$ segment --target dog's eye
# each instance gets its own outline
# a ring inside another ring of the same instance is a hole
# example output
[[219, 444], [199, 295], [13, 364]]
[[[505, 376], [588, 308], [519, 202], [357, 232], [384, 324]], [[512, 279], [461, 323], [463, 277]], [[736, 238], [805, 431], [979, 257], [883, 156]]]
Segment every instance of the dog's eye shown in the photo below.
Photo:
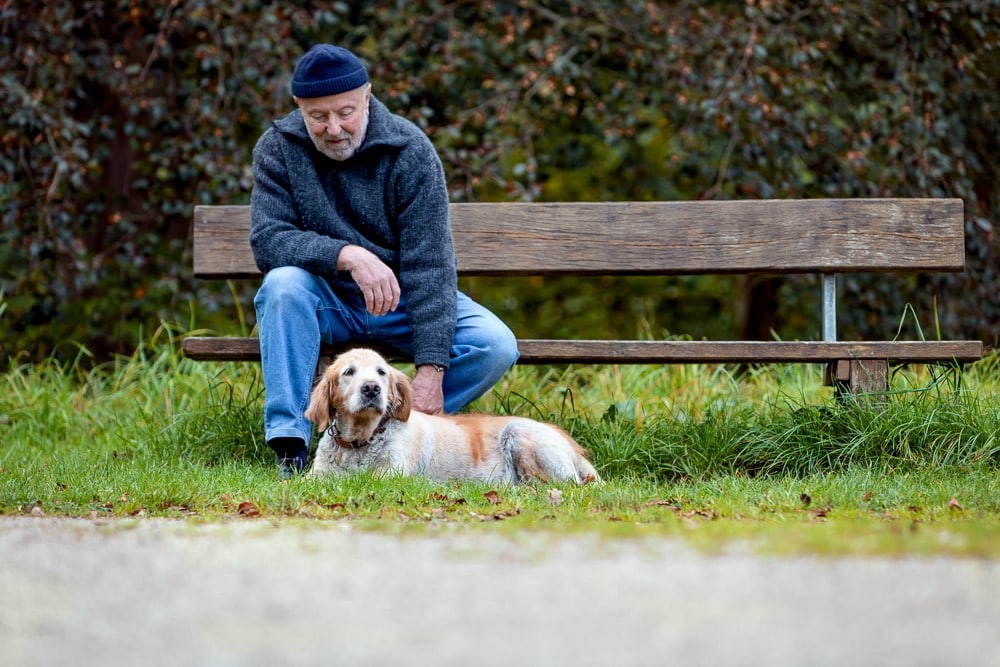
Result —
[[353, 367], [349, 367], [344, 369], [343, 374], [345, 376], [353, 376], [355, 372], [355, 370]]
[[387, 375], [387, 370], [382, 367], [377, 368], [377, 372], [380, 376], [384, 376]]

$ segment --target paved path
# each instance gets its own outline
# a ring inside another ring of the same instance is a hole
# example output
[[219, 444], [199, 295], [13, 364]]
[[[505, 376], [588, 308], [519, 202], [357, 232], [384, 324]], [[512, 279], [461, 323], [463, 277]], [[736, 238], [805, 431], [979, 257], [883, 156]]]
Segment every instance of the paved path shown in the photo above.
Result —
[[525, 534], [510, 538], [462, 527], [403, 537], [359, 531], [341, 523], [274, 525], [263, 521], [202, 525], [173, 521], [101, 522], [0, 517], [0, 666], [85, 665], [433, 665], [473, 667], [500, 665], [813, 665], [1000, 666], [1000, 561], [929, 559], [868, 559], [766, 558], [737, 553], [706, 557], [675, 541], [610, 541]]

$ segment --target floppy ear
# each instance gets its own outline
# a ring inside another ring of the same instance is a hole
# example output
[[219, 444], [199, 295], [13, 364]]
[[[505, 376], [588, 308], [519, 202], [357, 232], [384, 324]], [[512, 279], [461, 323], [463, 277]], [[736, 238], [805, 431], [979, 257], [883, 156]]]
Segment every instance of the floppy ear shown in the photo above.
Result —
[[391, 416], [400, 421], [408, 421], [412, 407], [412, 391], [409, 378], [403, 373], [396, 369], [392, 369], [393, 376], [390, 388], [390, 404]]
[[331, 366], [323, 375], [312, 392], [309, 406], [305, 412], [305, 418], [316, 424], [320, 431], [326, 430], [332, 420], [332, 415], [340, 405], [339, 394], [339, 387], [337, 383], [337, 373]]

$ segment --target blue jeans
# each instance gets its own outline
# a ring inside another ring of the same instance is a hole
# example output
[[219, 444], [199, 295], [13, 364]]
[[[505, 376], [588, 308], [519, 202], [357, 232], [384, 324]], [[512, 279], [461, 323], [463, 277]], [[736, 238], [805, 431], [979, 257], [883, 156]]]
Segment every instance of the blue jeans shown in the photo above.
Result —
[[[367, 312], [362, 299], [335, 293], [324, 279], [297, 267], [280, 267], [267, 273], [254, 301], [262, 356], [262, 367], [265, 390], [264, 424], [265, 438], [294, 437], [310, 442], [311, 425], [304, 417], [314, 379], [321, 343], [376, 341], [391, 346], [407, 356], [413, 355], [404, 299], [396, 310], [378, 318]], [[459, 291], [457, 301], [457, 325], [448, 368], [443, 378], [444, 410], [449, 413], [457, 412], [490, 389], [518, 359], [516, 338], [509, 328], [492, 313]]]

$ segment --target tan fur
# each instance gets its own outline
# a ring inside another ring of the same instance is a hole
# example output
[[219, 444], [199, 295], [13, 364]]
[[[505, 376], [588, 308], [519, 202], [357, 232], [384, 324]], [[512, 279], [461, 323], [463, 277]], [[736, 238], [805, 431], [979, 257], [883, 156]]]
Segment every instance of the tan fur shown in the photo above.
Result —
[[408, 377], [392, 367], [374, 350], [359, 348], [340, 355], [325, 371], [313, 391], [306, 415], [325, 434], [320, 439], [310, 476], [366, 469], [409, 475], [421, 474], [439, 480], [458, 478], [513, 482], [530, 480], [592, 482], [600, 481], [599, 475], [587, 459], [585, 450], [563, 430], [553, 425], [518, 417], [475, 414], [451, 416], [432, 416], [412, 410], [412, 391]]
[[482, 462], [485, 457], [484, 447], [489, 436], [483, 430], [485, 424], [480, 415], [469, 414], [451, 416], [451, 418], [465, 430], [469, 438], [472, 461], [477, 464]]

